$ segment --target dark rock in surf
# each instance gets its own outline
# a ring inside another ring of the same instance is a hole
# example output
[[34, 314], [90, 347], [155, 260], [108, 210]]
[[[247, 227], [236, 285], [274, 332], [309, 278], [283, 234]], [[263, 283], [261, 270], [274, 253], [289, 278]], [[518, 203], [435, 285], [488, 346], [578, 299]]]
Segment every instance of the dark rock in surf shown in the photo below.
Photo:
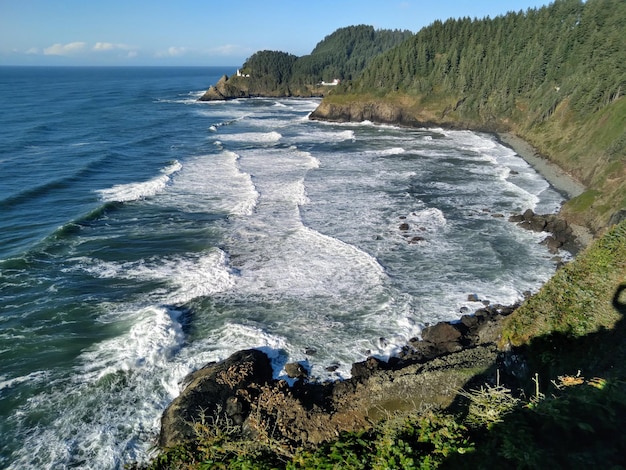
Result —
[[552, 233], [542, 243], [546, 245], [551, 253], [557, 253], [560, 249], [564, 249], [574, 254], [578, 252], [580, 247], [573, 230], [565, 220], [554, 214], [547, 214], [545, 215], [535, 214], [530, 208], [523, 213], [511, 216], [508, 221], [517, 223], [520, 227], [537, 232], [547, 232]]
[[[255, 350], [239, 351], [221, 363], [211, 363], [188, 377], [183, 391], [163, 413], [159, 445], [163, 448], [195, 440], [194, 423], [204, 422], [207, 426], [227, 425], [231, 431], [235, 425], [242, 435], [233, 439], [254, 439], [266, 432], [269, 424], [276, 441], [292, 449], [315, 445], [333, 438], [340, 432], [367, 428], [382, 409], [409, 410], [417, 407], [448, 406], [466, 383], [468, 374], [475, 375], [477, 370], [485, 370], [496, 361], [498, 354], [495, 344], [500, 334], [501, 319], [517, 307], [490, 306], [476, 311], [474, 315], [463, 315], [460, 321], [439, 323], [423, 329], [421, 339], [415, 338], [409, 341], [399, 356], [386, 361], [374, 357], [352, 364], [351, 379], [321, 383], [299, 380], [291, 387], [283, 380], [272, 379], [271, 362], [265, 353]], [[290, 376], [303, 378], [306, 369], [303, 364], [295, 362], [284, 367]], [[333, 372], [339, 366], [333, 363], [326, 369]]]
[[295, 362], [293, 363], [289, 363], [285, 365], [285, 371], [288, 377], [298, 379], [303, 379], [308, 377], [308, 371], [301, 363]]
[[263, 352], [256, 350], [243, 350], [234, 354], [221, 363], [211, 363], [191, 374], [185, 380], [186, 386], [183, 391], [168, 407], [163, 414], [159, 442], [160, 447], [168, 447], [194, 438], [193, 423], [204, 417], [211, 419], [220, 414], [225, 414], [228, 419], [237, 424], [241, 424], [245, 419], [250, 409], [251, 403], [261, 394], [261, 388], [271, 380], [273, 372], [269, 358]]

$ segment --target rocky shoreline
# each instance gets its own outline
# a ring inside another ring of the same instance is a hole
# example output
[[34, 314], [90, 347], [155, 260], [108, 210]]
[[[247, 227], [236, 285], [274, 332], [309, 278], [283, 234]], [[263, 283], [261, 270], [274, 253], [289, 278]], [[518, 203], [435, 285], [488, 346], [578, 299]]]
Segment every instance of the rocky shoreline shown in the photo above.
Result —
[[[297, 363], [286, 364], [285, 371], [296, 382], [291, 386], [284, 380], [276, 379], [269, 357], [262, 351], [253, 349], [236, 352], [224, 361], [209, 364], [185, 378], [182, 392], [163, 413], [159, 447], [166, 448], [192, 441], [198, 436], [197, 424], [237, 429], [237, 439], [254, 439], [271, 431], [273, 438], [288, 448], [312, 447], [336, 437], [339, 433], [371, 427], [378, 420], [396, 412], [448, 408], [458, 397], [458, 392], [470, 382], [493, 381], [497, 370], [503, 376], [519, 376], [525, 366], [513, 353], [498, 348], [503, 319], [515, 311], [519, 304], [510, 306], [492, 305], [470, 293], [467, 301], [482, 302], [483, 306], [471, 314], [463, 314], [459, 320], [427, 326], [422, 330], [421, 337], [410, 339], [398, 356], [385, 361], [372, 357], [352, 365], [350, 379], [325, 382], [310, 380], [304, 365]], [[537, 231], [551, 231], [546, 243], [556, 254], [561, 249], [576, 250], [581, 247], [568, 223], [554, 215], [539, 215], [527, 210], [524, 214], [511, 216], [510, 220], [527, 229]]]
[[[452, 129], [469, 129], [494, 134], [500, 143], [509, 147], [536, 170], [549, 184], [568, 199], [576, 197], [583, 193], [586, 189], [584, 185], [557, 165], [540, 154], [534, 147], [501, 124], [493, 123], [484, 123], [480, 125], [468, 122], [459, 122], [449, 119], [448, 115], [449, 109], [438, 115], [419, 110], [413, 109], [410, 104], [393, 104], [378, 100], [358, 102], [345, 105], [332, 103], [324, 100], [310, 116], [312, 120], [335, 122], [358, 122], [366, 120], [382, 124], [389, 124], [408, 127], [440, 127]], [[594, 234], [588, 228], [570, 222], [570, 226], [578, 241], [579, 247], [586, 247], [594, 240]]]
[[236, 352], [224, 361], [209, 364], [187, 377], [184, 390], [163, 413], [159, 447], [166, 448], [193, 441], [197, 436], [197, 423], [238, 429], [237, 438], [252, 440], [271, 431], [273, 439], [290, 448], [311, 447], [336, 437], [339, 433], [367, 428], [379, 419], [398, 411], [422, 410], [448, 407], [470, 378], [489, 369], [496, 363], [499, 353], [495, 344], [500, 319], [514, 311], [514, 307], [493, 306], [481, 309], [473, 315], [464, 315], [459, 322], [438, 324], [424, 329], [422, 339], [410, 340], [400, 357], [387, 362], [372, 357], [352, 365], [352, 378], [331, 382], [313, 382], [302, 376], [291, 386], [284, 380], [274, 379], [270, 360], [264, 352], [253, 349]]
[[[237, 352], [222, 362], [208, 364], [185, 379], [182, 392], [163, 413], [159, 447], [166, 448], [192, 441], [198, 437], [198, 424], [237, 430], [235, 439], [254, 439], [271, 431], [273, 438], [288, 448], [311, 447], [334, 438], [343, 431], [354, 431], [372, 426], [378, 420], [396, 412], [448, 408], [458, 397], [458, 392], [470, 382], [494, 380], [496, 368], [504, 376], [518, 376], [525, 366], [510, 353], [498, 348], [504, 318], [512, 313], [519, 305], [508, 306], [492, 305], [470, 294], [467, 301], [483, 302], [483, 306], [471, 314], [460, 312], [460, 320], [427, 325], [422, 331], [421, 337], [409, 340], [397, 357], [385, 361], [372, 357], [352, 365], [350, 379], [326, 382], [310, 380], [305, 367], [299, 363], [286, 364], [285, 371], [296, 382], [291, 386], [284, 380], [276, 379], [268, 356], [263, 351], [251, 349]], [[508, 219], [523, 228], [539, 232], [550, 232], [543, 242], [556, 257], [562, 249], [575, 254], [589, 243], [590, 237], [555, 214], [540, 215], [529, 210]], [[500, 140], [528, 160], [532, 148], [516, 137], [509, 134]], [[536, 167], [541, 174], [555, 187], [571, 197], [572, 193]], [[571, 191], [578, 184], [563, 174], [558, 176]], [[406, 124], [394, 113], [382, 121]], [[380, 122], [376, 117], [367, 115], [369, 119]]]

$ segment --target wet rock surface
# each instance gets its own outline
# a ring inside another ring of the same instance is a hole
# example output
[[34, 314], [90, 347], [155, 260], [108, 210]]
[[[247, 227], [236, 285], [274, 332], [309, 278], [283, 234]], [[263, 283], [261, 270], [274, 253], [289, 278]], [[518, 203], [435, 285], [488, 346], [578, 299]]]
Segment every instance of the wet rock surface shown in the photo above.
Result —
[[336, 437], [341, 431], [353, 431], [369, 427], [377, 420], [396, 411], [420, 410], [449, 406], [469, 379], [493, 366], [499, 354], [495, 344], [499, 337], [501, 320], [517, 307], [489, 306], [453, 322], [444, 322], [424, 328], [422, 338], [411, 339], [399, 355], [386, 362], [373, 356], [352, 365], [351, 379], [322, 383], [309, 381], [306, 366], [296, 362], [285, 365], [286, 373], [297, 381], [290, 387], [285, 380], [273, 379], [270, 361], [266, 354], [257, 350], [239, 351], [222, 362], [209, 364], [186, 378], [181, 395], [173, 401], [163, 414], [159, 446], [168, 447], [194, 439], [194, 423], [202, 422], [212, 425], [219, 422], [226, 422], [240, 427], [242, 438], [254, 439], [271, 431], [273, 438], [290, 447], [313, 446]]
[[546, 245], [552, 254], [556, 254], [561, 248], [573, 254], [577, 254], [582, 247], [578, 240], [574, 231], [567, 221], [555, 214], [536, 214], [530, 208], [522, 214], [517, 214], [509, 217], [509, 221], [517, 223], [520, 227], [537, 232], [549, 232], [550, 234], [542, 243]]

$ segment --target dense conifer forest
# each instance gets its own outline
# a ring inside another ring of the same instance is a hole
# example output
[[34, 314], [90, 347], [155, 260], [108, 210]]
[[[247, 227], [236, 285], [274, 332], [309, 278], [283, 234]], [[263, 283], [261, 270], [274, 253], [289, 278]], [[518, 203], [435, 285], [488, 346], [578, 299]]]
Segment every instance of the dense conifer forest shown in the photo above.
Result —
[[597, 111], [626, 94], [626, 2], [619, 0], [559, 0], [548, 7], [511, 13], [491, 19], [474, 19], [466, 18], [437, 21], [388, 53], [376, 58], [363, 74], [355, 90], [396, 91], [451, 94], [466, 99], [463, 106], [467, 113], [478, 113], [488, 119], [492, 116], [509, 116], [521, 111], [516, 105], [516, 100], [525, 99], [531, 107], [533, 120], [546, 120], [564, 99], [569, 99], [573, 110], [580, 115]]
[[371, 26], [360, 25], [342, 28], [327, 36], [317, 44], [311, 54], [300, 57], [285, 52], [264, 50], [256, 53], [247, 59], [241, 69], [241, 73], [246, 75], [245, 80], [239, 80], [238, 84], [246, 87], [259, 94], [271, 94], [277, 90], [286, 95], [297, 94], [307, 94], [305, 90], [318, 85], [324, 81], [355, 79], [375, 56], [401, 43], [413, 35], [410, 31], [390, 30], [376, 30]]

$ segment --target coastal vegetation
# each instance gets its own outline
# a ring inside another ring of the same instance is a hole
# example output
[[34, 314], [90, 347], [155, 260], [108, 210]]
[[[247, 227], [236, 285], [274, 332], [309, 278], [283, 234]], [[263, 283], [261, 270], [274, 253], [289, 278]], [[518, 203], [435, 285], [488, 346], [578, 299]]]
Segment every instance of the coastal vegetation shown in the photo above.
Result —
[[[591, 228], [599, 237], [498, 325], [497, 357], [489, 369], [477, 368], [457, 391], [453, 402], [441, 407], [398, 409], [393, 396], [368, 425], [311, 447], [286, 445], [275, 425], [259, 426], [254, 436], [219, 410], [192, 423], [194, 438], [162, 450], [144, 469], [186, 468], [342, 468], [365, 469], [402, 468], [621, 468], [626, 466], [626, 440], [622, 425], [626, 419], [626, 228], [626, 48], [626, 3], [621, 0], [558, 0], [546, 7], [511, 13], [492, 19], [459, 18], [436, 22], [386, 52], [377, 50], [360, 67], [348, 68], [350, 56], [342, 55], [331, 34], [306, 60], [282, 53], [262, 52], [248, 59], [241, 73], [268, 78], [264, 86], [279, 86], [288, 94], [298, 85], [310, 85], [309, 77], [327, 81], [339, 75], [345, 79], [327, 95], [313, 117], [340, 121], [365, 119], [408, 125], [436, 125], [517, 134], [586, 185], [587, 191], [566, 203], [561, 212], [568, 220]], [[340, 32], [348, 37], [366, 35], [362, 26]]]

